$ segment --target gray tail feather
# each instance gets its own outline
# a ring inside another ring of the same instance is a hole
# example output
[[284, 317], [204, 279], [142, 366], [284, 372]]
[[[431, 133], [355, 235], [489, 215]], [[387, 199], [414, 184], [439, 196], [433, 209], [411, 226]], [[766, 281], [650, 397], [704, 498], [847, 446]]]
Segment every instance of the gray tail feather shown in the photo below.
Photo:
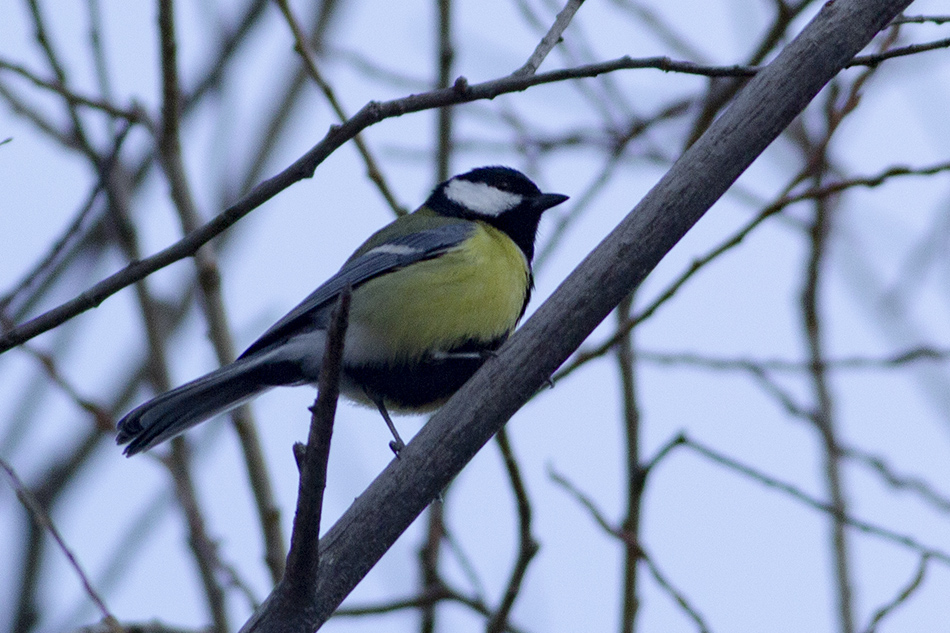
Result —
[[193, 381], [162, 394], [131, 411], [118, 423], [117, 444], [128, 444], [124, 451], [127, 457], [148, 449], [179, 434], [198, 423], [238, 406], [275, 386], [299, 382], [299, 377], [285, 364], [274, 365], [259, 357], [252, 356], [234, 362]]

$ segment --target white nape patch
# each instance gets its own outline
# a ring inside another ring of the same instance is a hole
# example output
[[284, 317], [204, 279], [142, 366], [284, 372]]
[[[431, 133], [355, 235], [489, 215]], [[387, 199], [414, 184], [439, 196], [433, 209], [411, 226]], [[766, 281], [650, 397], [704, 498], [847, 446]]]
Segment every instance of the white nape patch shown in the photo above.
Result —
[[366, 252], [363, 256], [369, 256], [375, 254], [409, 255], [421, 252], [421, 249], [405, 245], [391, 244], [384, 244]]
[[518, 206], [523, 201], [523, 196], [504, 191], [485, 183], [472, 182], [467, 180], [457, 178], [450, 181], [444, 191], [447, 198], [453, 202], [477, 214], [495, 217]]

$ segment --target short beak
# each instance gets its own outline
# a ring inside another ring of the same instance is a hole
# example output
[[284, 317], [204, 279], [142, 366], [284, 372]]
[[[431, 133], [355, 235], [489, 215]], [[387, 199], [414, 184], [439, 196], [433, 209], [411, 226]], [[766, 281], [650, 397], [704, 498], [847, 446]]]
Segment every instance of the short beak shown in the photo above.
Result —
[[533, 198], [532, 203], [535, 210], [541, 212], [560, 204], [570, 198], [564, 194], [544, 193]]

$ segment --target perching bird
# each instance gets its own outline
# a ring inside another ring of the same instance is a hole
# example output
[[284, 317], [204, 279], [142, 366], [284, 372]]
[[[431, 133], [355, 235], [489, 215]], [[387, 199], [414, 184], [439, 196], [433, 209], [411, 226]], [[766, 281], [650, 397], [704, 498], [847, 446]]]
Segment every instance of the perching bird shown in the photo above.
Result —
[[255, 341], [237, 360], [187, 384], [160, 395], [129, 412], [118, 424], [117, 441], [129, 456], [152, 447], [209, 418], [233, 408], [274, 387], [317, 383], [325, 345], [329, 317], [340, 292], [348, 286], [353, 289], [345, 343], [340, 392], [354, 401], [377, 406], [401, 446], [387, 410], [419, 412], [435, 409], [457, 391], [510, 335], [526, 309], [533, 283], [531, 264], [538, 225], [544, 211], [567, 200], [567, 195], [542, 193], [533, 182], [517, 170], [499, 166], [478, 168], [440, 183], [420, 209], [399, 218], [370, 237], [333, 276]]

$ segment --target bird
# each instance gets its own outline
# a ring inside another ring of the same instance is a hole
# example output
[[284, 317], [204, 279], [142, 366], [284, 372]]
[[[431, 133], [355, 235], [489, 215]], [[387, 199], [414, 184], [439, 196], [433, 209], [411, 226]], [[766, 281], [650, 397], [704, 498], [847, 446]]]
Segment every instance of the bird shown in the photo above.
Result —
[[117, 442], [129, 457], [160, 444], [197, 424], [240, 405], [276, 386], [317, 385], [331, 312], [345, 287], [352, 292], [348, 326], [344, 341], [340, 391], [349, 400], [377, 408], [396, 439], [391, 445], [397, 455], [403, 445], [388, 412], [429, 412], [444, 404], [507, 339], [525, 313], [533, 286], [532, 262], [538, 226], [543, 212], [569, 199], [565, 194], [543, 193], [524, 173], [509, 167], [494, 165], [472, 169], [438, 184], [421, 207], [375, 232], [346, 260], [341, 269], [266, 331], [233, 362], [145, 402], [125, 415], [117, 424]]

